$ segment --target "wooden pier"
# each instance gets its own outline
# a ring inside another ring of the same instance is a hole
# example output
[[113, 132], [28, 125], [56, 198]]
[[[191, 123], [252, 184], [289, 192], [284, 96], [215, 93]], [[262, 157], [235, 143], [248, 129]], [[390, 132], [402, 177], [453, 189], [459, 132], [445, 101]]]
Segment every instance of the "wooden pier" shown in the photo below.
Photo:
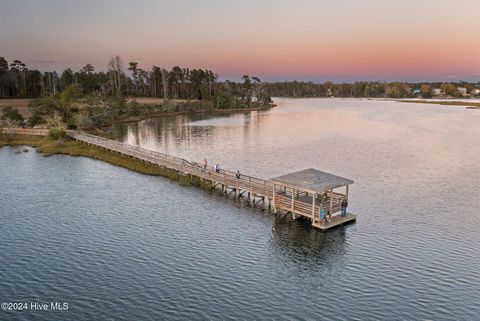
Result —
[[[132, 157], [159, 166], [177, 171], [182, 174], [197, 177], [210, 183], [212, 187], [220, 189], [226, 194], [232, 194], [239, 198], [246, 198], [249, 203], [256, 204], [263, 204], [265, 208], [276, 212], [281, 211], [290, 213], [293, 219], [303, 217], [311, 220], [312, 226], [321, 230], [327, 230], [334, 227], [355, 221], [357, 216], [351, 213], [340, 214], [342, 202], [348, 199], [349, 187], [354, 181], [314, 169], [309, 169], [277, 177], [267, 180], [243, 174], [237, 179], [236, 172], [222, 169], [217, 172], [212, 166], [206, 166], [174, 156], [146, 149], [136, 146], [77, 131], [67, 131], [67, 135], [73, 139], [111, 151]], [[49, 130], [21, 129], [8, 129], [9, 133], [14, 134], [47, 136]]]
[[[345, 199], [348, 203], [349, 186], [354, 183], [352, 180], [311, 168], [270, 179], [273, 185], [275, 208], [278, 208], [290, 211], [294, 219], [297, 215], [310, 218], [314, 227], [325, 230], [354, 221], [355, 221], [357, 216], [351, 213], [345, 213], [345, 215], [335, 215], [342, 210], [342, 204]], [[324, 217], [320, 217], [323, 211]]]

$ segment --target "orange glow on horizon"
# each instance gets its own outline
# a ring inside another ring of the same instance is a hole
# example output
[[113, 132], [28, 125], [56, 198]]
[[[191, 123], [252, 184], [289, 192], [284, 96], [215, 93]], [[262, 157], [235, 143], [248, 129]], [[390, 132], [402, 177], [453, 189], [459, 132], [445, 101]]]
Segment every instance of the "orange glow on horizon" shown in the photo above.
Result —
[[[7, 3], [0, 13], [0, 20], [7, 28], [0, 28], [0, 43], [10, 44], [1, 51], [9, 60], [18, 59], [27, 62], [28, 66], [45, 70], [79, 69], [89, 62], [99, 70], [105, 70], [109, 56], [120, 54], [126, 63], [136, 60], [142, 68], [149, 69], [154, 65], [169, 68], [176, 65], [192, 68], [208, 68], [222, 75], [239, 79], [244, 73], [274, 80], [295, 79], [309, 79], [324, 80], [332, 78], [346, 81], [368, 79], [391, 80], [441, 80], [447, 78], [480, 78], [480, 41], [476, 41], [480, 0], [451, 1], [405, 0], [401, 2], [370, 0], [357, 1], [343, 0], [332, 2], [301, 0], [296, 4], [285, 0], [243, 1], [238, 3], [209, 0], [199, 5], [195, 3], [140, 0], [134, 3], [124, 0], [116, 0], [114, 9], [106, 3], [91, 2], [91, 7], [79, 2], [57, 3], [55, 9], [37, 5], [23, 6], [20, 1]], [[22, 11], [22, 28], [18, 27], [15, 16]], [[58, 11], [64, 15], [51, 15]]]

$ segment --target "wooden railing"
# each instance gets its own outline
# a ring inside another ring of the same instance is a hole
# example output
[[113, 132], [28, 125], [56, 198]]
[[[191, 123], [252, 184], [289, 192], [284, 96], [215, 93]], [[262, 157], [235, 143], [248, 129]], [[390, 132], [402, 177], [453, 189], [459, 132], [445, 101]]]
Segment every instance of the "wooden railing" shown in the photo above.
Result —
[[[79, 141], [112, 151], [126, 155], [160, 166], [205, 179], [211, 181], [214, 185], [220, 184], [238, 191], [251, 193], [255, 196], [263, 197], [270, 200], [273, 199], [273, 182], [247, 175], [241, 174], [240, 178], [236, 178], [236, 172], [222, 169], [218, 172], [211, 166], [203, 166], [195, 162], [192, 162], [185, 159], [117, 141], [81, 132], [68, 130], [67, 136]], [[279, 190], [277, 185], [274, 202], [276, 208], [288, 211], [292, 211], [296, 214], [308, 217], [312, 217], [312, 204], [301, 200], [297, 199], [298, 196], [307, 196], [300, 192], [292, 201], [291, 190], [286, 192]], [[3, 131], [7, 133], [19, 135], [29, 135], [48, 136], [48, 129], [33, 129], [11, 128]], [[337, 193], [333, 193], [332, 210], [332, 214], [341, 210], [341, 205], [344, 195]], [[323, 202], [322, 207], [326, 212], [330, 210], [330, 198], [328, 194], [326, 198]], [[316, 217], [321, 209], [318, 202], [314, 208]]]
[[8, 134], [17, 135], [21, 135], [40, 136], [47, 136], [48, 134], [48, 129], [39, 129], [21, 128], [4, 128], [2, 133]]
[[[275, 199], [275, 206], [288, 211], [292, 211], [296, 214], [312, 218], [312, 203], [302, 201], [295, 198], [292, 199], [291, 195], [280, 194], [276, 194]], [[332, 209], [331, 214], [341, 211], [341, 204], [345, 196], [337, 193], [333, 193]], [[323, 201], [321, 205], [317, 199], [316, 204], [314, 212], [315, 216], [319, 216], [320, 208], [324, 209], [326, 214], [330, 209], [330, 198], [328, 195]]]
[[223, 184], [227, 186], [252, 193], [256, 195], [268, 198], [272, 198], [273, 194], [273, 184], [266, 180], [242, 174], [238, 180], [236, 177], [236, 172], [222, 169], [217, 173], [211, 165], [205, 168], [197, 163], [185, 160], [185, 159], [162, 153], [145, 149], [137, 146], [128, 144], [81, 132], [73, 131], [68, 131], [67, 135], [76, 140], [80, 141], [146, 161], [156, 165], [165, 167], [179, 171], [205, 179], [209, 180], [217, 184]]
[[[66, 135], [78, 141], [79, 141], [112, 151], [126, 155], [160, 166], [205, 179], [211, 181], [214, 186], [220, 184], [235, 190], [237, 192], [241, 191], [250, 193], [254, 196], [259, 196], [269, 200], [274, 199], [274, 204], [275, 208], [293, 212], [298, 215], [312, 218], [312, 204], [306, 192], [297, 192], [290, 189], [277, 187], [275, 193], [275, 198], [273, 192], [274, 186], [272, 182], [259, 178], [247, 175], [241, 174], [240, 178], [236, 178], [236, 172], [222, 169], [218, 172], [211, 166], [205, 166], [185, 159], [117, 141], [81, 132], [69, 130]], [[3, 131], [7, 133], [19, 135], [27, 135], [48, 136], [48, 129], [34, 129], [10, 128]], [[341, 211], [341, 203], [345, 195], [338, 193], [332, 193], [332, 214]], [[327, 193], [322, 203], [322, 207], [327, 213], [330, 209], [330, 194]], [[314, 221], [318, 219], [320, 210], [320, 203], [317, 198], [317, 202], [314, 211], [315, 218]], [[306, 196], [308, 201], [298, 199]], [[295, 196], [292, 200], [292, 192], [296, 192]]]

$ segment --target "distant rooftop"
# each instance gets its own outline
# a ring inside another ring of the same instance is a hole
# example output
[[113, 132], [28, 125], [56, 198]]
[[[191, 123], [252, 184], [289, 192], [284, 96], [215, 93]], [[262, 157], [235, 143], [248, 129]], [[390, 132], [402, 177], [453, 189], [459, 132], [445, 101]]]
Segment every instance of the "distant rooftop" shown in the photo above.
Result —
[[300, 171], [276, 177], [269, 179], [274, 183], [285, 185], [285, 186], [309, 192], [322, 193], [331, 189], [353, 184], [354, 181], [346, 178], [311, 168]]

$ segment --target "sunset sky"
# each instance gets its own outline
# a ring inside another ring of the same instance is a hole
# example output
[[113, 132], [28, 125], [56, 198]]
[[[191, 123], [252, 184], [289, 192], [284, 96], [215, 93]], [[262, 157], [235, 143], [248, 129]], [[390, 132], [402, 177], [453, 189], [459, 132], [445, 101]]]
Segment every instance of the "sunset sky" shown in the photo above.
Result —
[[99, 70], [104, 70], [111, 55], [119, 54], [125, 62], [138, 61], [141, 68], [149, 68], [153, 65], [164, 67], [178, 66], [208, 68], [217, 72], [225, 79], [238, 80], [242, 74], [258, 75], [262, 80], [311, 80], [315, 81], [396, 80], [416, 81], [439, 80], [480, 80], [480, 0], [334, 0], [237, 0], [177, 0], [173, 1], [151, 0], [0, 0], [0, 56], [5, 56], [8, 60], [19, 59], [40, 70], [62, 70], [67, 67], [77, 70], [89, 62]]

